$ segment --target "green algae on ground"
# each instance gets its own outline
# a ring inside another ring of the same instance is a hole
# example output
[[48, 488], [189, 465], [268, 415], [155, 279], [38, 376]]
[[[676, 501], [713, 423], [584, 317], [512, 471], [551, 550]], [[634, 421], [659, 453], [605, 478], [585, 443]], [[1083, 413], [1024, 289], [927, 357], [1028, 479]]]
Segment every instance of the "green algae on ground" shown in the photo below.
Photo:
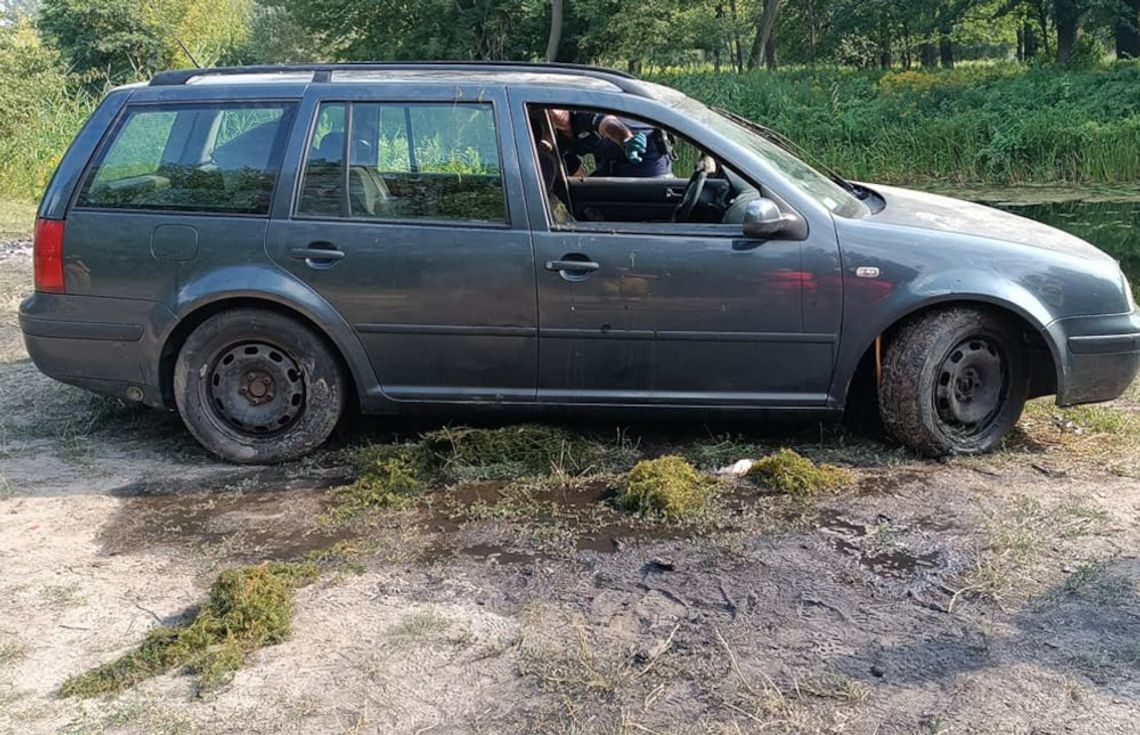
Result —
[[778, 492], [804, 497], [850, 485], [854, 480], [854, 476], [850, 471], [828, 464], [818, 465], [794, 451], [784, 448], [773, 454], [757, 460], [748, 472], [747, 477]]
[[621, 449], [560, 428], [533, 424], [525, 424], [494, 429], [472, 428], [450, 428], [424, 434], [420, 444], [432, 464], [450, 480], [514, 479], [519, 477], [555, 474], [575, 476], [606, 468], [618, 460]]
[[711, 478], [703, 475], [684, 459], [678, 456], [666, 456], [655, 459], [640, 461], [629, 473], [622, 492], [617, 499], [617, 504], [621, 507], [644, 516], [678, 519], [694, 516], [705, 508], [712, 484]]
[[425, 433], [418, 442], [394, 445], [374, 445], [357, 450], [352, 460], [358, 477], [354, 482], [335, 491], [335, 506], [328, 516], [335, 520], [348, 520], [372, 509], [406, 507], [432, 483], [464, 482], [480, 480], [511, 480], [525, 477], [578, 476], [629, 462], [630, 450], [618, 443], [612, 445], [555, 427], [526, 424], [495, 429], [459, 427]]
[[412, 444], [395, 445], [374, 445], [357, 450], [352, 460], [356, 474], [356, 480], [350, 484], [337, 488], [334, 492], [334, 508], [328, 515], [335, 520], [347, 520], [374, 508], [404, 508], [425, 490], [432, 468], [424, 456], [420, 445]]
[[315, 565], [271, 562], [228, 570], [220, 575], [211, 588], [208, 600], [191, 620], [176, 627], [162, 627], [151, 631], [137, 650], [85, 673], [68, 678], [61, 687], [60, 695], [87, 698], [118, 692], [144, 680], [177, 668], [198, 676], [198, 692], [210, 691], [225, 683], [251, 651], [284, 641], [289, 636], [293, 614], [295, 590], [312, 582], [319, 573]]

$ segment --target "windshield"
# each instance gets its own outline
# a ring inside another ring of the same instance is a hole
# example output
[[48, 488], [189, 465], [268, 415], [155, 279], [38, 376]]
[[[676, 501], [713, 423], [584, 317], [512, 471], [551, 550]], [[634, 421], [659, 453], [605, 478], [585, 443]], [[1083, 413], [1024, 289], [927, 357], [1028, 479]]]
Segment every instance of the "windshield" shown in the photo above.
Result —
[[832, 212], [844, 216], [854, 216], [866, 213], [866, 208], [860, 201], [830, 178], [764, 137], [760, 133], [734, 121], [696, 101], [687, 98], [675, 108], [685, 113], [724, 137], [758, 155], [775, 168], [785, 177]]

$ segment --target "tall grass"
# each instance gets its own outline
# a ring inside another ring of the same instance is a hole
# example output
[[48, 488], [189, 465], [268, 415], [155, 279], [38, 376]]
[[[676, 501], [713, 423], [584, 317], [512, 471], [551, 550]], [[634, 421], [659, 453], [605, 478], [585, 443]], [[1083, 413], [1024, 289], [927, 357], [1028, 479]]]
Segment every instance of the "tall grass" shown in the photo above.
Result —
[[44, 46], [30, 25], [19, 25], [0, 28], [0, 197], [10, 199], [33, 199], [40, 195], [63, 153], [80, 127], [96, 106], [99, 99], [85, 87], [68, 78], [58, 53]]
[[[651, 77], [706, 102], [733, 110], [782, 132], [851, 177], [882, 182], [1039, 183], [1140, 183], [1140, 63], [1119, 63], [1110, 68], [1090, 71], [1060, 71], [1048, 68], [1027, 69], [1017, 65], [976, 65], [938, 72], [791, 69], [774, 73], [759, 70], [741, 75], [708, 71], [661, 71]], [[0, 199], [33, 199], [39, 197], [68, 144], [98, 102], [98, 96], [67, 75], [58, 54], [43, 46], [30, 27], [0, 28]], [[464, 163], [485, 168], [486, 155]]]
[[1140, 183], [1140, 63], [1120, 63], [1106, 70], [1066, 71], [1010, 65], [973, 66], [940, 72], [898, 71], [885, 72], [793, 70], [769, 73], [662, 72], [653, 78], [703, 101], [735, 111], [786, 134], [852, 177], [881, 181], [931, 181], [1013, 183]]

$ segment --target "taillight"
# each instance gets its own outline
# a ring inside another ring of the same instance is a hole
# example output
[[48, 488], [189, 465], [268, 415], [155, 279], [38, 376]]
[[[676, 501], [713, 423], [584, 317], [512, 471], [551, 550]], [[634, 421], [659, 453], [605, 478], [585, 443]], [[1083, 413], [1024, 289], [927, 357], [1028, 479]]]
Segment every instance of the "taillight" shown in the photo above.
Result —
[[64, 292], [63, 238], [65, 221], [44, 219], [36, 220], [34, 239], [34, 281], [36, 291], [55, 292]]

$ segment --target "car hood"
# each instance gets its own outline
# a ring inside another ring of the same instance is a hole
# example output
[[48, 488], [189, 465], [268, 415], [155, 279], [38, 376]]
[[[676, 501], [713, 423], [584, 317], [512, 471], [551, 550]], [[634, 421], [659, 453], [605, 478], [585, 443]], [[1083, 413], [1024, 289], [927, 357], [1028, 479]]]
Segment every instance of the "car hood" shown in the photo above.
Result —
[[871, 185], [871, 189], [882, 196], [886, 203], [885, 208], [871, 217], [876, 223], [910, 227], [939, 232], [954, 233], [1029, 246], [1083, 258], [1114, 261], [1110, 256], [1083, 240], [1053, 227], [1022, 217], [981, 205], [937, 195], [894, 187]]

